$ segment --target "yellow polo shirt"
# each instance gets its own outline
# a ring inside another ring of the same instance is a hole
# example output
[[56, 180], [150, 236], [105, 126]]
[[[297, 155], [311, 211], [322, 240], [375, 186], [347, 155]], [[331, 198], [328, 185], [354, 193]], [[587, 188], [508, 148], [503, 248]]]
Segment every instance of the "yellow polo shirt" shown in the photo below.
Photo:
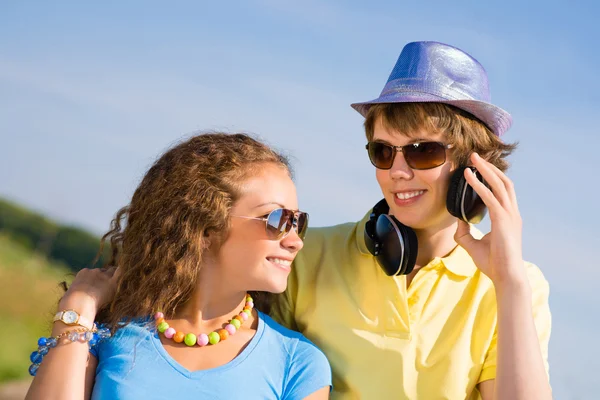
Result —
[[[280, 323], [301, 332], [322, 349], [330, 361], [333, 372], [332, 399], [480, 399], [476, 384], [496, 377], [496, 326], [497, 318], [495, 294], [492, 282], [478, 270], [465, 250], [459, 246], [446, 258], [436, 258], [418, 272], [407, 290], [405, 276], [387, 277], [367, 249], [362, 235], [369, 214], [359, 222], [309, 230], [304, 248], [298, 255], [294, 263], [287, 291], [278, 298], [271, 313]], [[547, 370], [547, 359], [551, 320], [548, 303], [549, 287], [540, 270], [532, 264], [526, 263], [527, 272], [532, 286], [534, 318]]]

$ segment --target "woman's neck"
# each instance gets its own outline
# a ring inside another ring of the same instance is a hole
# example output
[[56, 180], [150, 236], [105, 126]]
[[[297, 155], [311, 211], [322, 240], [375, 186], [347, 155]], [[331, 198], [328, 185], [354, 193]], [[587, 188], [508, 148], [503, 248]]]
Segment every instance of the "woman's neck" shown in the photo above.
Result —
[[220, 318], [226, 316], [230, 317], [240, 311], [245, 306], [246, 291], [234, 291], [226, 293], [217, 293], [209, 290], [207, 291], [196, 289], [192, 294], [189, 300], [181, 307], [177, 311], [175, 317], [178, 318], [186, 319], [191, 323], [198, 323]]
[[217, 326], [230, 319], [241, 311], [245, 305], [247, 292], [245, 290], [233, 287], [230, 282], [219, 275], [219, 269], [206, 265], [201, 270], [195, 287], [187, 302], [177, 309], [173, 319], [183, 319], [189, 324], [196, 327], [201, 330], [206, 327]]

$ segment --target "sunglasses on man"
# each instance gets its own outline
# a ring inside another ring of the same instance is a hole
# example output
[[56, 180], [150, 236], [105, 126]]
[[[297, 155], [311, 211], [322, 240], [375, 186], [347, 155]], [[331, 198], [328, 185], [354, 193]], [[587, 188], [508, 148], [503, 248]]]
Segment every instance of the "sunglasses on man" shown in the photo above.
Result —
[[396, 146], [381, 142], [369, 142], [366, 146], [371, 163], [377, 168], [386, 170], [391, 169], [397, 153], [402, 152], [409, 167], [416, 170], [424, 170], [434, 168], [444, 164], [446, 160], [446, 150], [454, 147], [450, 144], [445, 144], [438, 142], [418, 142], [409, 144], [402, 146]]

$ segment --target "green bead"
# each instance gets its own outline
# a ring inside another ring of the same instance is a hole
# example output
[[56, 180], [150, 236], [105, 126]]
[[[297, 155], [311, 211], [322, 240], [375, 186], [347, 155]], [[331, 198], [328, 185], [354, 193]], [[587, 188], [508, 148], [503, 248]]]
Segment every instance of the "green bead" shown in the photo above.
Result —
[[184, 341], [187, 346], [194, 346], [196, 343], [197, 339], [196, 335], [192, 333], [189, 333], [185, 335]]
[[243, 310], [243, 312], [244, 312], [249, 316], [251, 316], [252, 311], [250, 310]]
[[236, 329], [239, 329], [241, 325], [241, 322], [237, 319], [233, 319], [229, 322], [234, 326], [235, 326]]
[[209, 343], [212, 345], [219, 343], [220, 339], [220, 335], [216, 332], [212, 332], [208, 335], [209, 339]]
[[160, 323], [157, 328], [160, 333], [164, 333], [169, 327], [168, 323], [163, 321], [163, 322]]

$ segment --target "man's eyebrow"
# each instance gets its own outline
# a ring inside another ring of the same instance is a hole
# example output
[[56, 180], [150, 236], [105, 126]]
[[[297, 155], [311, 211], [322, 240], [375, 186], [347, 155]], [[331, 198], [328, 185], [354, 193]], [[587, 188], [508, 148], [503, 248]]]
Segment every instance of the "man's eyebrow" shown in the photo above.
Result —
[[[434, 140], [418, 137], [416, 138], [410, 138], [409, 142], [406, 144], [412, 144], [421, 142], [436, 141]], [[388, 141], [384, 139], [374, 138], [373, 141], [374, 142], [382, 143], [387, 144], [393, 146], [393, 144]]]

